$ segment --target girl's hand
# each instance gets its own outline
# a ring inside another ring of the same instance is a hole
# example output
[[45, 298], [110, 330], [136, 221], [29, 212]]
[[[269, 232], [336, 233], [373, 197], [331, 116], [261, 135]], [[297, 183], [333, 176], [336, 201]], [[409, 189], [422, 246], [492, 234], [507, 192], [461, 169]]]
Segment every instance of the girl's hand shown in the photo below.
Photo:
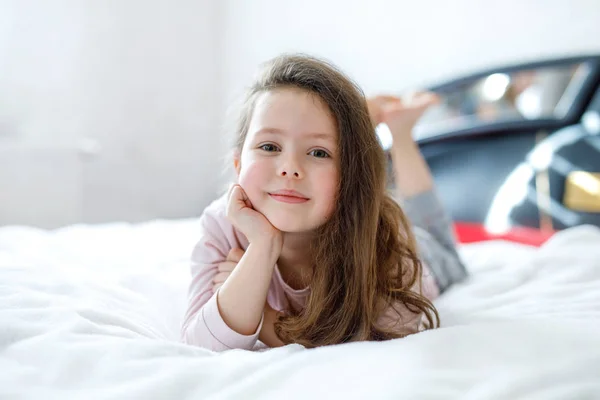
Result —
[[223, 284], [237, 265], [241, 259], [244, 254], [244, 250], [237, 248], [232, 248], [229, 252], [225, 261], [218, 264], [218, 272], [213, 279], [213, 286], [212, 290], [214, 294]]
[[243, 233], [250, 243], [256, 243], [262, 241], [266, 241], [281, 249], [282, 243], [282, 233], [270, 223], [264, 215], [254, 209], [248, 197], [240, 185], [234, 184], [230, 190], [229, 195], [228, 206], [226, 215], [233, 225]]
[[381, 123], [386, 123], [394, 136], [394, 132], [411, 132], [418, 119], [422, 116], [426, 109], [432, 105], [439, 103], [439, 96], [431, 92], [418, 92], [404, 99], [398, 97], [385, 95], [376, 96], [368, 99], [367, 102], [370, 114], [374, 124], [377, 125]]

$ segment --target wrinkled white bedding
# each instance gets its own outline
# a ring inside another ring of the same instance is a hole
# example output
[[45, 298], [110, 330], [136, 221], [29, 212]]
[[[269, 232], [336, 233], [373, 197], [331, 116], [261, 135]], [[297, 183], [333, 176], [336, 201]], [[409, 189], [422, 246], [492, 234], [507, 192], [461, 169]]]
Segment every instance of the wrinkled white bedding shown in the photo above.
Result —
[[0, 399], [87, 399], [282, 398], [537, 399], [577, 399], [600, 398], [600, 229], [585, 226], [561, 232], [540, 249], [504, 242], [489, 242], [463, 246], [461, 251], [473, 275], [469, 281], [450, 290], [436, 302], [442, 318], [443, 328], [402, 339], [380, 343], [356, 343], [309, 350], [296, 345], [261, 352], [231, 351], [219, 354], [177, 343], [179, 326], [185, 307], [188, 276], [188, 259], [199, 229], [195, 219], [129, 225], [73, 226], [53, 232], [20, 227], [0, 227]]

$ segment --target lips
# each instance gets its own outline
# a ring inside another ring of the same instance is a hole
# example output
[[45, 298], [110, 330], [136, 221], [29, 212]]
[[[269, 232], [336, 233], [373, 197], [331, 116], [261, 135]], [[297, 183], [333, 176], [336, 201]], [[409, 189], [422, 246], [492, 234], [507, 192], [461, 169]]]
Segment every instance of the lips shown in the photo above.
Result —
[[275, 200], [281, 202], [294, 204], [305, 203], [310, 199], [301, 193], [294, 190], [277, 190], [279, 191], [269, 192], [269, 195]]

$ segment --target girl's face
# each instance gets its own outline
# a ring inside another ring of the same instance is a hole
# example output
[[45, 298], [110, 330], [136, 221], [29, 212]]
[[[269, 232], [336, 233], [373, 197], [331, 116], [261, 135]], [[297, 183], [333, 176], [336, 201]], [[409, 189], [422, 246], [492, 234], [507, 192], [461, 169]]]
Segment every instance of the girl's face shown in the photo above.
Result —
[[324, 224], [332, 214], [339, 181], [337, 135], [336, 123], [325, 103], [317, 96], [297, 88], [284, 88], [261, 93], [257, 99], [241, 154], [235, 157], [234, 163], [238, 176], [238, 182], [246, 193], [253, 207], [267, 218], [273, 226], [284, 232], [309, 232]]

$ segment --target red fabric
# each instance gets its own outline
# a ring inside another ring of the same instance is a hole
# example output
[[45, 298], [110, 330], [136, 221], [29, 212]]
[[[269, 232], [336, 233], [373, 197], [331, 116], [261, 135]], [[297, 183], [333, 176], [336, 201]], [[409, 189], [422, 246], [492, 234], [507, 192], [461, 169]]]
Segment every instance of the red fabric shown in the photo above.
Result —
[[538, 229], [525, 227], [512, 227], [509, 231], [499, 234], [492, 233], [486, 230], [482, 224], [463, 222], [458, 222], [454, 224], [457, 238], [460, 243], [468, 243], [491, 240], [506, 240], [536, 246], [540, 246], [550, 238], [556, 232], [552, 231], [543, 231]]

